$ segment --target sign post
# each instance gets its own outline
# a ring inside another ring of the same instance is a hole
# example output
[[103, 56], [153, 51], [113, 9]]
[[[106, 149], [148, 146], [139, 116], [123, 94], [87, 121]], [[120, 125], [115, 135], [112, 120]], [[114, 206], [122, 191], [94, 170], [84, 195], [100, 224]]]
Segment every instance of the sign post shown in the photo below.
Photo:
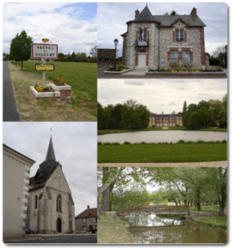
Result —
[[[46, 59], [58, 59], [58, 45], [54, 44], [47, 44], [45, 43], [49, 41], [49, 39], [43, 38], [42, 41], [44, 42], [43, 44], [33, 43], [31, 49], [31, 57], [34, 59], [41, 59], [42, 63], [42, 65], [46, 65]], [[40, 70], [43, 71], [43, 85], [45, 85], [45, 83], [47, 67], [43, 66], [45, 67], [42, 66]], [[42, 69], [43, 67], [44, 69], [44, 70]], [[36, 67], [35, 68], [37, 71]]]

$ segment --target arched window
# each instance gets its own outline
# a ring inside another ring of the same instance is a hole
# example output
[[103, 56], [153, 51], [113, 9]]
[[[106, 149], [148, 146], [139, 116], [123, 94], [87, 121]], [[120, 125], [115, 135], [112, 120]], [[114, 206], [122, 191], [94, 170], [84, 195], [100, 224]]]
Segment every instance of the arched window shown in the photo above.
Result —
[[34, 208], [37, 209], [38, 205], [38, 196], [36, 194], [34, 201]]
[[62, 198], [60, 194], [57, 196], [56, 205], [56, 211], [58, 212], [62, 212]]

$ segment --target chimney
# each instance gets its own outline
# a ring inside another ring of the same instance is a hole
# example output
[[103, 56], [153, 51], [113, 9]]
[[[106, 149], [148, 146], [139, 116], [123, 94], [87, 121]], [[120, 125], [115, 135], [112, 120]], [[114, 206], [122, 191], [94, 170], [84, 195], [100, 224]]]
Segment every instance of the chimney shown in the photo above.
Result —
[[139, 14], [139, 10], [136, 10], [135, 13], [135, 20]]
[[194, 7], [191, 12], [190, 15], [191, 13], [192, 17], [197, 17], [197, 9]]
[[227, 50], [228, 46], [226, 44], [225, 46], [225, 52], [227, 52]]
[[87, 209], [90, 209], [89, 205], [87, 205]]

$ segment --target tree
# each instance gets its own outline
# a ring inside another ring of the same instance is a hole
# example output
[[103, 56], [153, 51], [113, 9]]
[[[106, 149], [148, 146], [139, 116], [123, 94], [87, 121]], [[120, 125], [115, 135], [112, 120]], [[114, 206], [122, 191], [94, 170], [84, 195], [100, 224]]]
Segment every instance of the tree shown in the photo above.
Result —
[[12, 39], [10, 47], [10, 57], [15, 60], [17, 61], [21, 61], [21, 70], [23, 70], [23, 62], [24, 60], [28, 60], [31, 56], [31, 46], [33, 42], [31, 37], [29, 36], [27, 36], [27, 34], [25, 30], [24, 30], [19, 34], [17, 33], [16, 37]]
[[174, 10], [169, 14], [172, 15], [178, 15], [178, 13]]
[[92, 57], [97, 58], [97, 46], [95, 46], [92, 48], [91, 49], [89, 53], [91, 56]]
[[76, 58], [78, 62], [86, 62], [87, 60], [87, 56], [85, 52], [81, 52], [83, 53], [78, 52], [76, 55]]
[[212, 53], [213, 57], [218, 57], [225, 52], [225, 45], [221, 45], [217, 47], [213, 50], [213, 52]]
[[63, 60], [64, 58], [65, 57], [63, 53], [58, 53], [58, 57], [59, 61]]
[[184, 101], [182, 113], [182, 118], [183, 118], [187, 110], [187, 105], [186, 101]]

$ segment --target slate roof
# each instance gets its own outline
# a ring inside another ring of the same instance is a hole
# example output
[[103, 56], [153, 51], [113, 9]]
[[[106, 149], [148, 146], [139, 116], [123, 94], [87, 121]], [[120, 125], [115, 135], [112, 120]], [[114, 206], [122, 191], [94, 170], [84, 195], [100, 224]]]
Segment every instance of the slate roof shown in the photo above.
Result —
[[54, 150], [53, 148], [52, 137], [50, 137], [50, 140], [47, 152], [45, 161], [49, 160], [53, 160], [56, 161]]
[[[97, 208], [89, 208], [88, 210], [88, 208], [81, 213], [75, 217], [75, 219], [82, 218], [86, 218], [92, 216], [90, 217], [97, 217]], [[91, 215], [90, 214], [91, 212]]]
[[185, 22], [187, 26], [195, 27], [206, 26], [198, 16], [194, 17], [190, 14], [191, 15], [152, 15], [150, 11], [147, 6], [141, 11], [141, 12], [135, 19], [128, 22], [127, 23], [133, 22], [137, 23], [146, 22], [153, 22], [157, 23], [160, 27], [168, 27], [172, 26], [174, 22], [175, 22], [179, 19], [183, 20]]
[[181, 117], [182, 116], [181, 113], [177, 113], [179, 114], [150, 114], [150, 117]]

